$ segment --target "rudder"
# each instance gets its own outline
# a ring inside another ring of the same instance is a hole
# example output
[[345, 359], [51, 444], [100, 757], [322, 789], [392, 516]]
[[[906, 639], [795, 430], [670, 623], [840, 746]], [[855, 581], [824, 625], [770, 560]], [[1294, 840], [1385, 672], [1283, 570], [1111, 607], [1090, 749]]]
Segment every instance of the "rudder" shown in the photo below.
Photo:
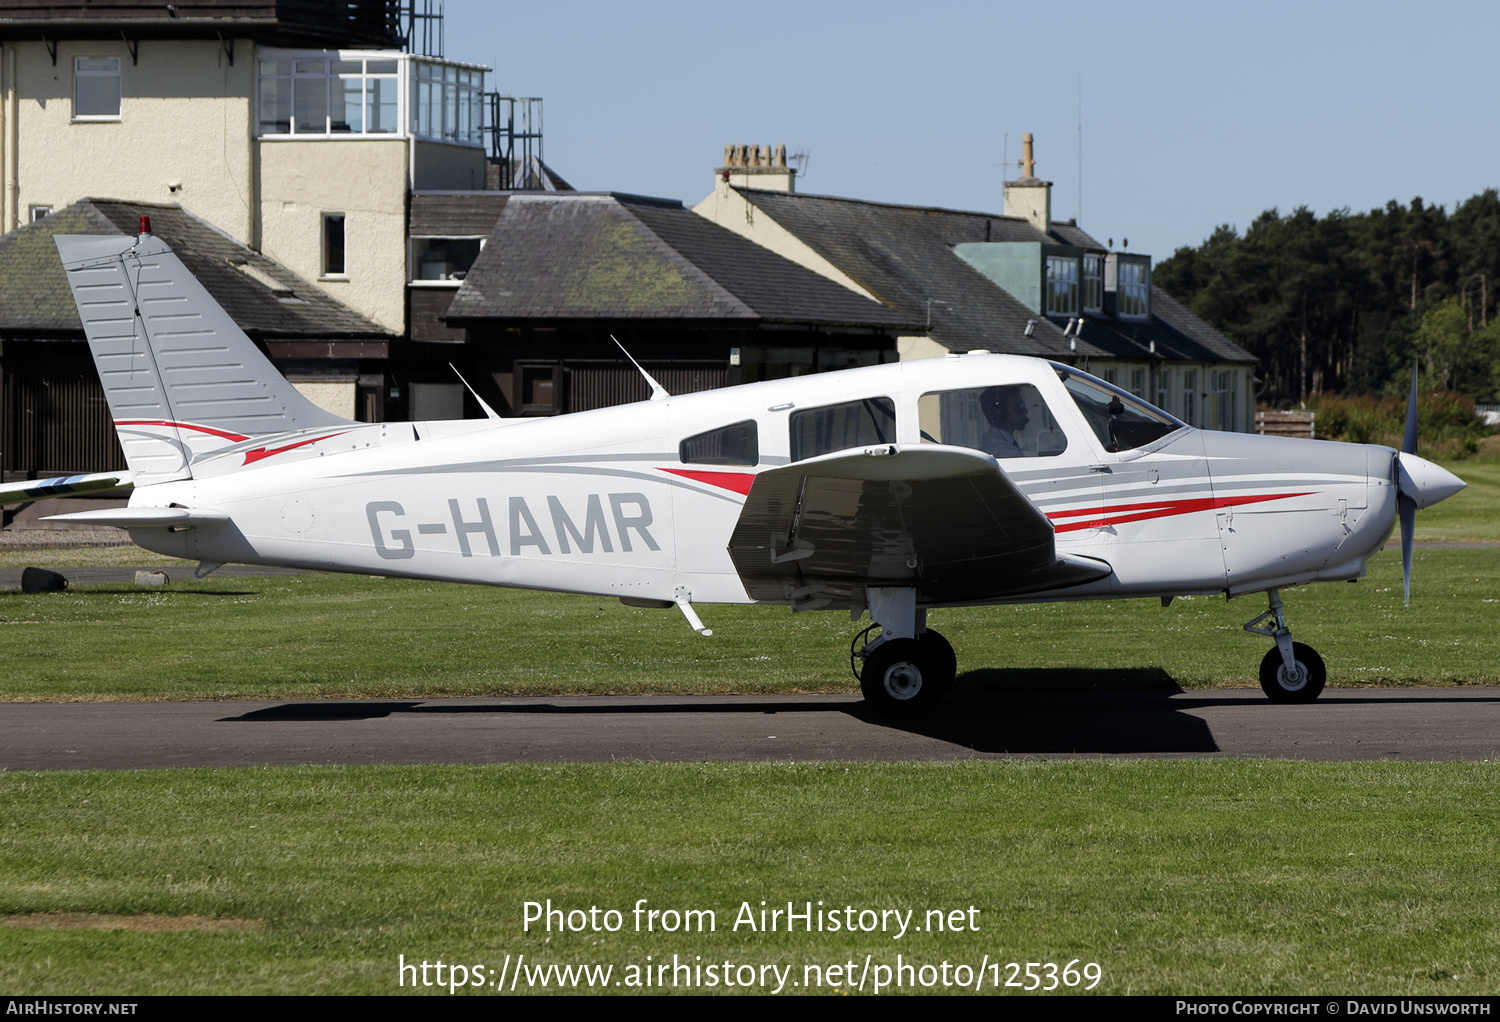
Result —
[[54, 237], [130, 471], [137, 486], [192, 477], [192, 460], [257, 437], [353, 424], [311, 403], [282, 376], [162, 240], [144, 232], [139, 236], [58, 235]]

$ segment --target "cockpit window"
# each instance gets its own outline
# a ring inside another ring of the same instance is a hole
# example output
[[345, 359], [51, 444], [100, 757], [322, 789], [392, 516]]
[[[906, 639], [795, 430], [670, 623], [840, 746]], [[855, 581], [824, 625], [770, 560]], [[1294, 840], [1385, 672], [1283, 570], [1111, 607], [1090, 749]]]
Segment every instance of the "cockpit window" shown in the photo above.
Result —
[[1116, 452], [1135, 449], [1182, 428], [1186, 425], [1163, 411], [1112, 385], [1067, 366], [1052, 363], [1068, 392], [1107, 451]]
[[690, 437], [681, 442], [679, 452], [681, 462], [689, 464], [753, 466], [758, 465], [758, 436], [757, 425], [754, 420], [748, 420]]
[[894, 402], [888, 397], [874, 397], [852, 402], [795, 412], [790, 417], [790, 457], [793, 462], [832, 452], [896, 441]]
[[918, 403], [921, 439], [925, 442], [972, 448], [999, 458], [1050, 457], [1061, 454], [1067, 448], [1067, 439], [1037, 388], [1029, 384], [1012, 384], [923, 394]]

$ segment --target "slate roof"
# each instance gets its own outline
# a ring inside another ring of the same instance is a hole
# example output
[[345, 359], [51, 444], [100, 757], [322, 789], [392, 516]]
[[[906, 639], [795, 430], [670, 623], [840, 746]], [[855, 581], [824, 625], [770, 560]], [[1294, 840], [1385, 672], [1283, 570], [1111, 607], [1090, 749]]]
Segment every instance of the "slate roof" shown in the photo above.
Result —
[[[951, 251], [956, 244], [971, 242], [1056, 242], [1024, 220], [983, 213], [880, 203], [837, 197], [736, 188], [741, 195], [883, 302], [931, 325], [930, 336], [954, 351], [985, 349], [996, 352], [1054, 357], [1107, 354], [1080, 342], [1075, 353], [1059, 327], [1035, 313]], [[1027, 322], [1037, 320], [1032, 337], [1025, 337]]]
[[917, 326], [922, 322], [836, 284], [684, 208], [680, 202], [614, 193], [529, 193], [512, 195], [480, 255], [457, 291], [446, 318], [452, 326], [501, 319], [628, 319], [761, 321], [899, 329]]
[[[141, 214], [151, 216], [153, 234], [163, 239], [248, 336], [261, 339], [389, 339], [393, 335], [271, 259], [253, 251], [180, 206], [93, 198], [80, 201], [0, 237], [0, 333], [10, 336], [69, 334], [82, 336], [81, 324], [52, 237], [59, 234], [135, 235]], [[238, 267], [249, 267], [278, 286], [274, 289]]]
[[[1028, 242], [1068, 244], [1103, 252], [1106, 247], [1073, 223], [1054, 222], [1046, 235], [1024, 219], [979, 212], [880, 203], [837, 197], [736, 188], [740, 195], [889, 306], [924, 320], [930, 313], [931, 337], [952, 350], [987, 349], [991, 351], [1067, 359], [1097, 358], [1218, 360], [1254, 363], [1255, 358], [1158, 289], [1153, 289], [1153, 317], [1138, 324], [1087, 316], [1074, 348], [1060, 325], [1032, 311], [953, 252], [954, 245], [970, 242]], [[1025, 336], [1026, 324], [1037, 320], [1031, 338]]]
[[1106, 247], [1080, 228], [1073, 222], [1053, 222], [1050, 226], [1049, 234], [1058, 242], [1083, 248], [1096, 250], [1101, 252], [1106, 251]]

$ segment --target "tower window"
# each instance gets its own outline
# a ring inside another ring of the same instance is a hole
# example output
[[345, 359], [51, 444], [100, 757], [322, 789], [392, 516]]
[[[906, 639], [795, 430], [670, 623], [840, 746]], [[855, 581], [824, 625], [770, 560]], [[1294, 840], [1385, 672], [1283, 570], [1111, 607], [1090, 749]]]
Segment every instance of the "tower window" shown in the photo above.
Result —
[[345, 215], [341, 213], [325, 213], [322, 218], [323, 232], [323, 276], [342, 276], [346, 275], [345, 250]]

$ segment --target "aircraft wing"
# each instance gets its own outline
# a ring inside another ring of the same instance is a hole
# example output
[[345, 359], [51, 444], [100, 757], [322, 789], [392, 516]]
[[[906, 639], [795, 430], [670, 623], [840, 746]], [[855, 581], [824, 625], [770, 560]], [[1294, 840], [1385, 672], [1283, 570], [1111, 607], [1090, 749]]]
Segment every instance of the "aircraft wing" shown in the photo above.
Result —
[[914, 587], [920, 604], [980, 601], [1080, 584], [1109, 576], [1110, 565], [1092, 558], [1057, 555], [1052, 524], [1003, 472], [993, 457], [967, 448], [923, 444], [878, 446], [829, 454], [757, 473], [729, 544], [729, 552], [749, 595], [756, 600], [791, 601], [795, 609], [865, 605], [865, 587]]
[[132, 475], [127, 471], [110, 472], [32, 480], [21, 480], [0, 484], [0, 504], [30, 502], [47, 498], [87, 494], [98, 496], [115, 494], [122, 496], [130, 493], [133, 488]]

